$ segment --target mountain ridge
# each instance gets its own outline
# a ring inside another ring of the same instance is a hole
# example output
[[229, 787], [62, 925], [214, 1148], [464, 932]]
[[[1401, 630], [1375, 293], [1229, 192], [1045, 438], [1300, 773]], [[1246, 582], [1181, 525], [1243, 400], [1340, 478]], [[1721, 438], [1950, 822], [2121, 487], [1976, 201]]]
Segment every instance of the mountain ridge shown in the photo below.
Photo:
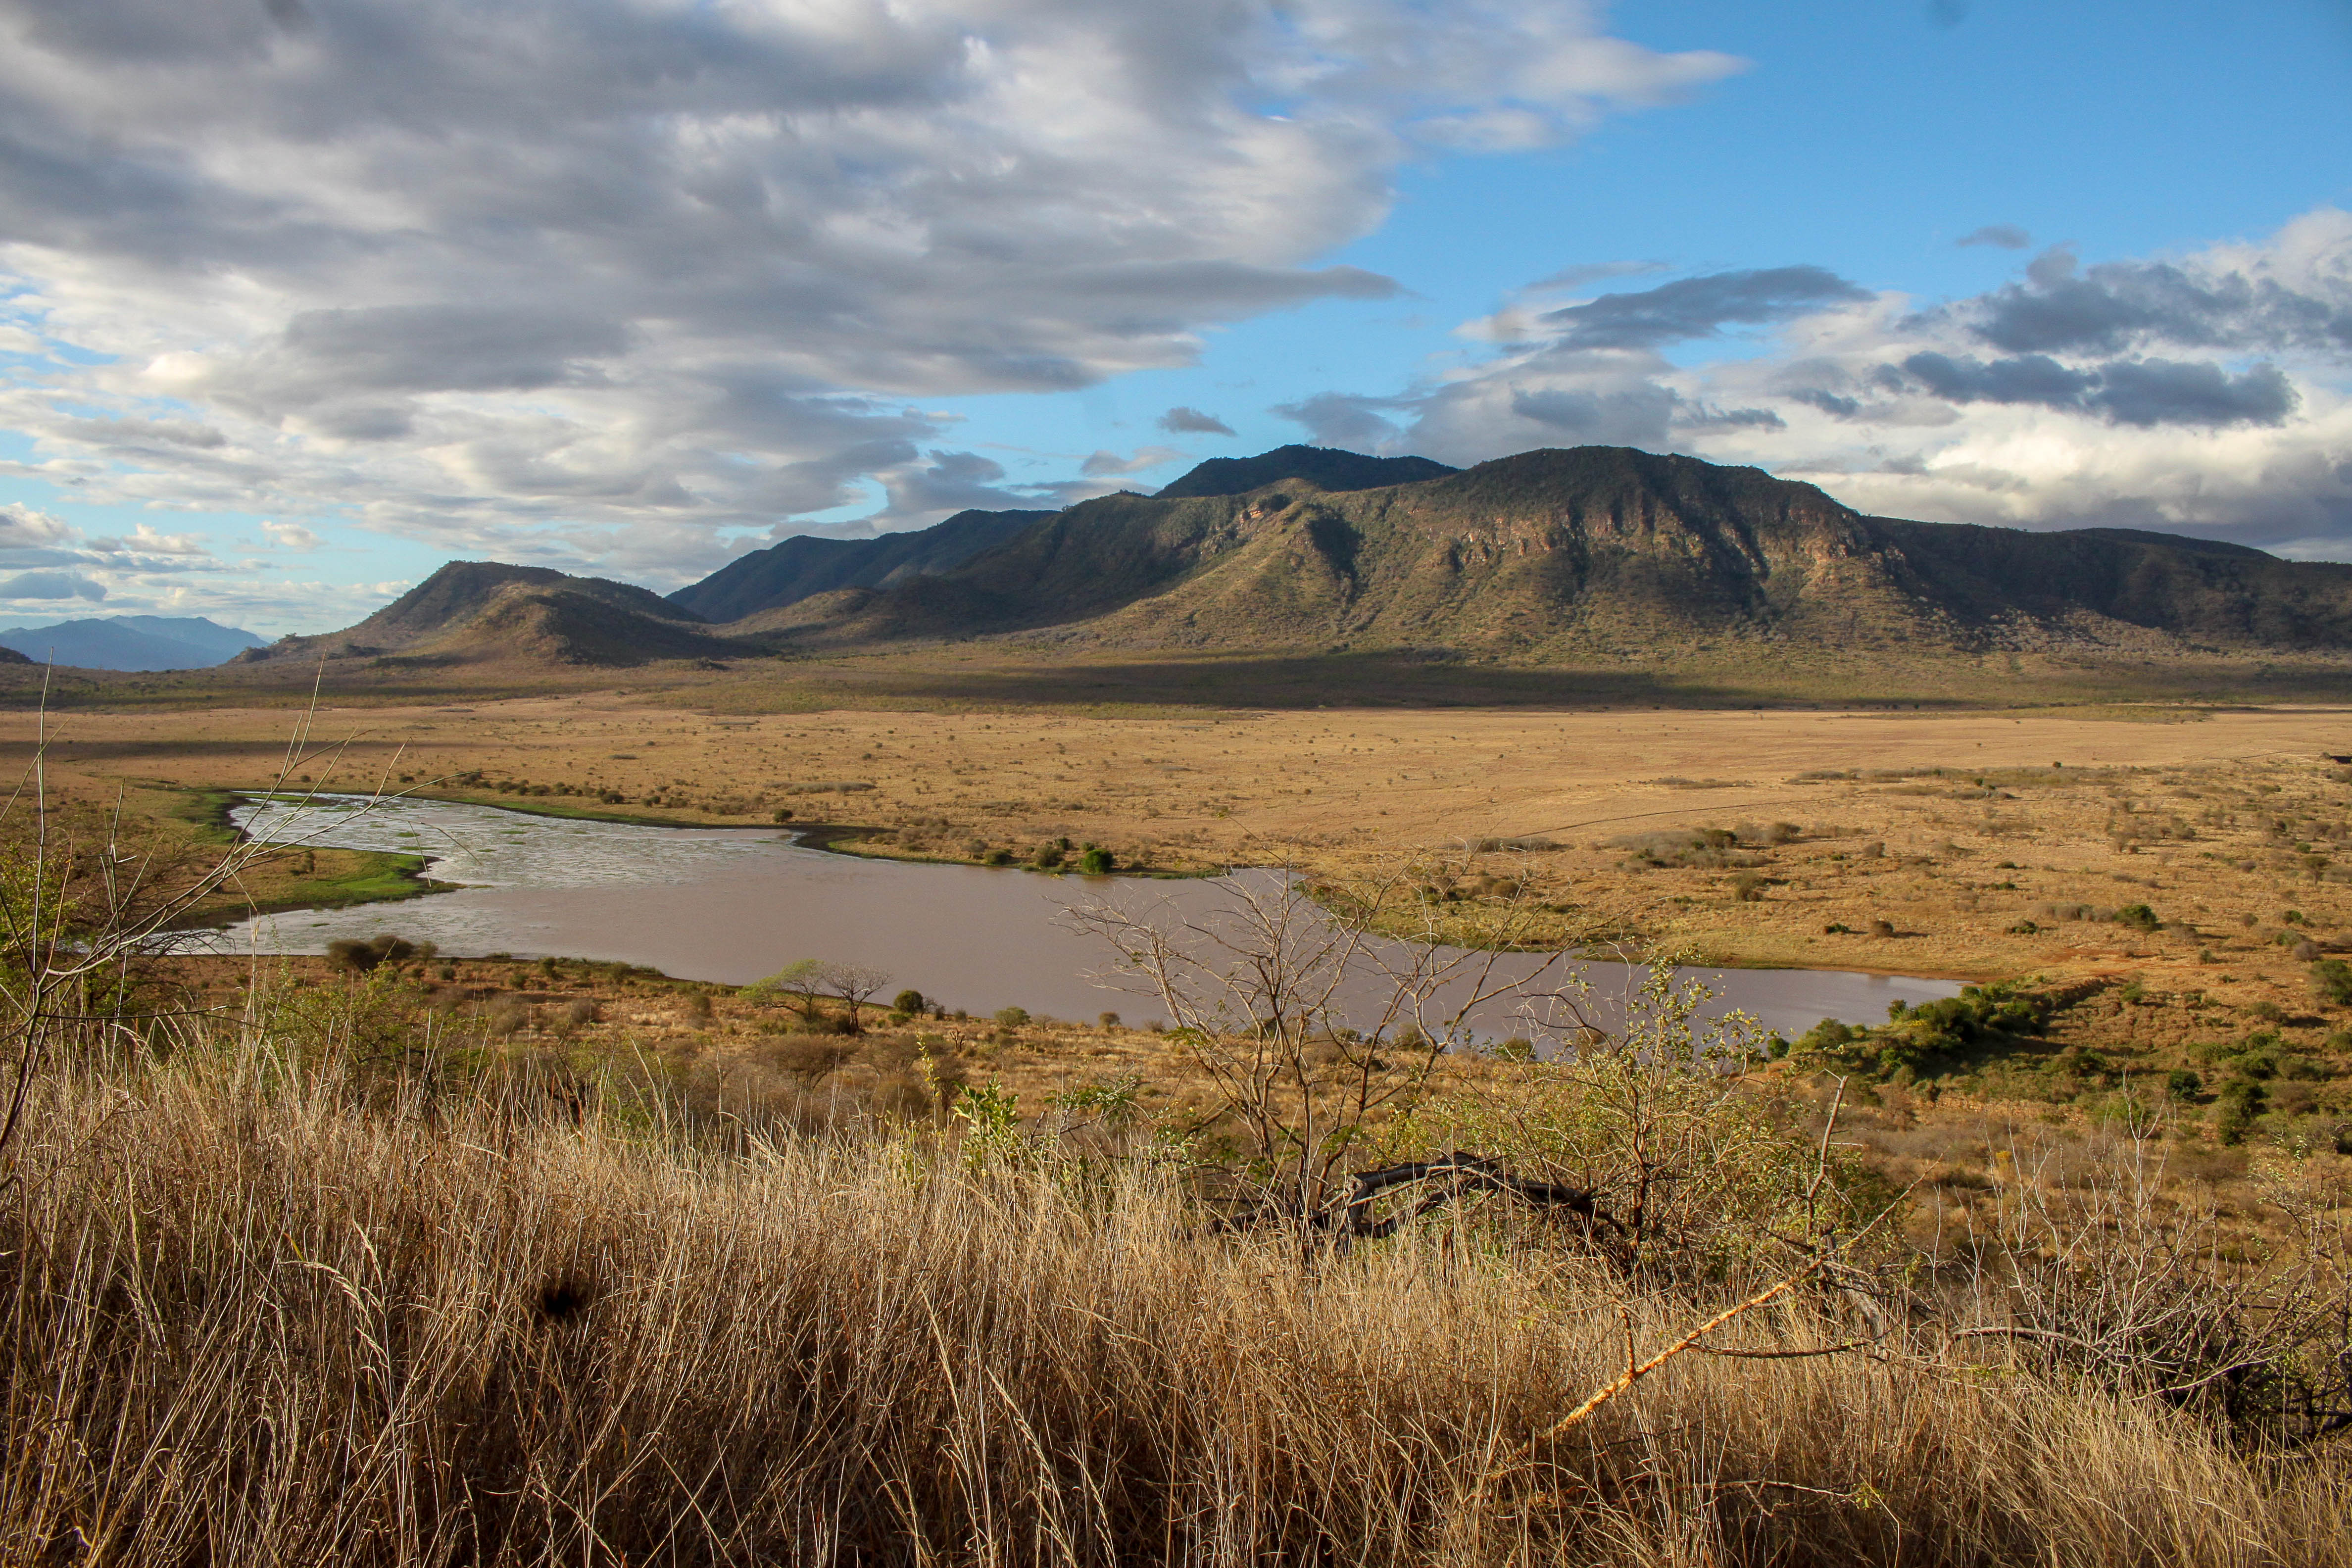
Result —
[[34, 662], [131, 672], [206, 668], [227, 661], [247, 649], [266, 646], [264, 639], [248, 631], [219, 625], [208, 618], [129, 615], [102, 617], [87, 617], [44, 626], [0, 628], [0, 646]]

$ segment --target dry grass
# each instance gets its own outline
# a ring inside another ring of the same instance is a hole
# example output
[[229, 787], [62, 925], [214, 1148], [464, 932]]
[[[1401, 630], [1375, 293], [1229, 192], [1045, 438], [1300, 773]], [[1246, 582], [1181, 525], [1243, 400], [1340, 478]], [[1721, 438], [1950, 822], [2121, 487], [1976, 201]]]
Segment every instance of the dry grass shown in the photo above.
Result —
[[[934, 1138], [878, 1122], [806, 1141], [602, 1086], [586, 1096], [494, 1071], [458, 1092], [387, 1063], [432, 1059], [343, 1033], [331, 1012], [306, 1035], [184, 1037], [167, 1062], [85, 1063], [42, 1079], [1, 1236], [0, 1561], [125, 1563], [2352, 1563], [2342, 1463], [2236, 1452], [2182, 1415], [1922, 1343], [1864, 1358], [1675, 1361], [1557, 1446], [1526, 1445], [1624, 1366], [1621, 1304], [1644, 1354], [1690, 1327], [1697, 1303], [1670, 1295], [1631, 1297], [1533, 1231], [1428, 1226], [1342, 1261], [1303, 1265], [1294, 1247], [1205, 1234], [1152, 1164], [972, 1166]], [[1774, 1342], [1821, 1343], [1841, 1331], [1826, 1297], [1776, 1309]]]

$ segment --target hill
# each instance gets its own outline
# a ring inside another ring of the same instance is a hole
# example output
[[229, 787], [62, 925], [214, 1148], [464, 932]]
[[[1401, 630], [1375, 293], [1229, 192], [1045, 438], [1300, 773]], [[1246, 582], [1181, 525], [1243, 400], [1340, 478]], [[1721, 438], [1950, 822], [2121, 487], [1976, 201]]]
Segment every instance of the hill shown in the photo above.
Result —
[[367, 658], [425, 665], [521, 662], [625, 667], [656, 659], [723, 657], [745, 650], [709, 633], [701, 618], [642, 587], [602, 579], [574, 577], [552, 569], [455, 561], [368, 619], [341, 632], [288, 638], [239, 657], [240, 663]]
[[221, 626], [205, 617], [117, 616], [72, 620], [37, 627], [16, 627], [0, 630], [0, 645], [37, 662], [120, 671], [152, 671], [204, 668], [222, 663], [247, 650], [265, 646], [265, 640], [250, 632]]
[[850, 587], [883, 587], [915, 576], [950, 569], [1053, 513], [1045, 510], [986, 511], [968, 509], [928, 529], [856, 541], [800, 535], [740, 557], [703, 580], [667, 595], [669, 603], [709, 621], [729, 621], [791, 605], [817, 594]]

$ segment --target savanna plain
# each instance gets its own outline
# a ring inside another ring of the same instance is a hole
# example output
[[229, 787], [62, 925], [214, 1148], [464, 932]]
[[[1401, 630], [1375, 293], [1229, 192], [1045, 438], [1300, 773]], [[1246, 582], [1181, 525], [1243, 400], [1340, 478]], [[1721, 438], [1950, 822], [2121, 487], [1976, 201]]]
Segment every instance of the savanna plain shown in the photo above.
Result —
[[[849, 659], [436, 686], [121, 677], [35, 696], [34, 675], [10, 671], [5, 916], [12, 1053], [0, 1161], [0, 1562], [33, 1563], [2331, 1563], [2352, 1547], [2352, 705], [2111, 694], [2047, 708], [1594, 689], [1489, 693], [1218, 681], [1172, 660], [1150, 679]], [[818, 953], [753, 987], [577, 960], [345, 942], [323, 956], [236, 960], [176, 952], [171, 932], [247, 910], [429, 895], [400, 857], [238, 841], [225, 811], [245, 795], [394, 793], [632, 821], [777, 827], [841, 853], [995, 866], [1007, 877], [1286, 867], [1213, 934], [1101, 914], [1097, 930], [1150, 994], [1091, 1020], [964, 1014], [914, 989], [880, 995], [855, 953]], [[1927, 974], [1966, 983], [1953, 999], [1778, 1034], [1711, 1018], [1665, 972], [1670, 963]], [[1522, 1037], [1460, 1045], [1459, 986], [1494, 955], [1567, 949], [1651, 965], [1652, 984], [1626, 1022], [1588, 1028], [1563, 962]], [[1332, 1016], [1321, 987], [1380, 935], [1381, 1016]]]

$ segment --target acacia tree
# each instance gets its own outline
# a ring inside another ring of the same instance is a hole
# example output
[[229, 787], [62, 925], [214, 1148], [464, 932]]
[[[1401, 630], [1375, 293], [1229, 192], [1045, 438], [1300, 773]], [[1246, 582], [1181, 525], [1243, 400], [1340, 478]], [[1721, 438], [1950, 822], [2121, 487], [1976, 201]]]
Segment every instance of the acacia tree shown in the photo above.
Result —
[[839, 963], [828, 963], [820, 966], [818, 984], [845, 1004], [848, 1032], [855, 1034], [861, 1030], [860, 1008], [892, 982], [894, 976], [890, 971], [878, 967]]
[[1155, 995], [1169, 1013], [1173, 1033], [1216, 1090], [1220, 1110], [1242, 1128], [1251, 1160], [1243, 1179], [1253, 1212], [1300, 1222], [1328, 1214], [1369, 1121], [1422, 1090], [1444, 1051], [1470, 1044], [1474, 1026], [1506, 1014], [1527, 1038], [1559, 1038], [1589, 1026], [1580, 1005], [1584, 984], [1561, 952], [1527, 951], [1537, 933], [1525, 878], [1486, 880], [1496, 890], [1470, 900], [1444, 900], [1433, 889], [1462, 885], [1458, 864], [1402, 862], [1342, 883], [1313, 883], [1291, 871], [1247, 872], [1214, 880], [1214, 897], [1132, 903], [1098, 896], [1071, 908], [1070, 924], [1108, 942], [1118, 960], [1105, 982]]

